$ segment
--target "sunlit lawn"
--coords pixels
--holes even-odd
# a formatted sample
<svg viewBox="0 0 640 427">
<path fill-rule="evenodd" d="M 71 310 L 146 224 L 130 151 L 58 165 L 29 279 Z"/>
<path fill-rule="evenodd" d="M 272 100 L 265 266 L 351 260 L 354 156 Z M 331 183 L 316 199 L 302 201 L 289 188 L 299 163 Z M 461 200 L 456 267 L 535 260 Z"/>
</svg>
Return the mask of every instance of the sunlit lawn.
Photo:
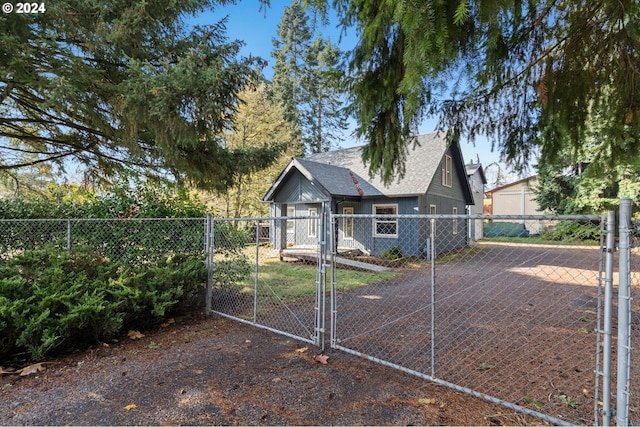
<svg viewBox="0 0 640 427">
<path fill-rule="evenodd" d="M 258 289 L 267 287 L 281 298 L 291 300 L 316 295 L 316 284 L 318 272 L 316 264 L 307 264 L 295 262 L 284 262 L 276 258 L 261 261 L 258 270 Z M 346 290 L 395 277 L 398 273 L 392 272 L 370 272 L 342 269 L 337 269 L 336 278 L 340 290 Z M 243 292 L 252 292 L 254 288 L 255 275 L 253 274 L 243 281 Z M 331 276 L 331 271 L 327 268 L 327 282 Z"/>
</svg>

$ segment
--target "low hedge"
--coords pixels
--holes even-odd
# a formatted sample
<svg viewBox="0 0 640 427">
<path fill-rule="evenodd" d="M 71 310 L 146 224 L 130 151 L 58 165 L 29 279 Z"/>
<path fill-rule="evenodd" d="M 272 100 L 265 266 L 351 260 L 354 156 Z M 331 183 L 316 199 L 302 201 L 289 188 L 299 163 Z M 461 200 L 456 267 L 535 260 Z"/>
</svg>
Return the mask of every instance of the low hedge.
<svg viewBox="0 0 640 427">
<path fill-rule="evenodd" d="M 204 294 L 207 272 L 203 256 L 174 254 L 148 264 L 133 266 L 107 259 L 89 250 L 76 249 L 72 252 L 61 251 L 55 247 L 39 250 L 27 251 L 12 258 L 0 268 L 0 338 L 0 358 L 18 351 L 25 351 L 34 362 L 57 353 L 107 340 L 123 334 L 130 329 L 143 329 L 159 323 L 168 316 L 196 308 L 192 303 L 204 304 Z"/>
</svg>

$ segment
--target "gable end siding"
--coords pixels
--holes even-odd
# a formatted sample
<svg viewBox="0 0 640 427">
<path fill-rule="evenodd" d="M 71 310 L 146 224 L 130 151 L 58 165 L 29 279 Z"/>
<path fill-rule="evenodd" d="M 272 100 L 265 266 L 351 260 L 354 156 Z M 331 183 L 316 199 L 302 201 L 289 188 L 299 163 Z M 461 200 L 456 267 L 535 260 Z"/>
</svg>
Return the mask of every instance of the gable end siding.
<svg viewBox="0 0 640 427">
<path fill-rule="evenodd" d="M 328 201 L 329 199 L 323 192 L 304 177 L 299 171 L 295 170 L 290 175 L 282 184 L 273 198 L 273 201 L 277 203 L 292 203 L 307 202 L 311 203 L 321 201 Z"/>
</svg>

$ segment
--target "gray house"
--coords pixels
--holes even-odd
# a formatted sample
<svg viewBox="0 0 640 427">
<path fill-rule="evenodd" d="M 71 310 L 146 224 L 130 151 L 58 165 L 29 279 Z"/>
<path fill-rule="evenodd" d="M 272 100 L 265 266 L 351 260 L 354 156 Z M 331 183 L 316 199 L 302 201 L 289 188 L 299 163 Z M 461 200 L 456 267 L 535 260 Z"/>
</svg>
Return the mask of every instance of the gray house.
<svg viewBox="0 0 640 427">
<path fill-rule="evenodd" d="M 324 212 L 344 215 L 335 224 L 335 241 L 330 243 L 340 251 L 358 249 L 373 256 L 391 248 L 400 248 L 405 255 L 426 256 L 431 246 L 431 229 L 429 220 L 401 216 L 421 214 L 464 214 L 466 206 L 474 202 L 458 141 L 449 141 L 442 132 L 417 136 L 407 146 L 404 177 L 385 185 L 378 176 L 371 178 L 361 158 L 361 146 L 291 159 L 262 200 L 271 204 L 271 215 L 278 217 L 307 217 L 301 220 L 280 221 L 271 227 L 271 241 L 278 250 L 293 247 L 310 247 L 318 243 L 318 220 L 314 217 Z M 439 221 L 435 231 L 437 252 L 463 247 L 468 244 L 468 227 L 466 221 L 449 219 Z M 368 217 L 348 217 L 367 213 Z"/>
<path fill-rule="evenodd" d="M 485 186 L 487 182 L 482 165 L 478 163 L 474 164 L 466 164 L 466 170 L 475 205 L 467 206 L 468 213 L 472 215 L 482 215 L 484 212 L 484 200 Z M 470 222 L 469 235 L 472 240 L 479 240 L 483 238 L 483 220 L 475 220 Z"/>
</svg>

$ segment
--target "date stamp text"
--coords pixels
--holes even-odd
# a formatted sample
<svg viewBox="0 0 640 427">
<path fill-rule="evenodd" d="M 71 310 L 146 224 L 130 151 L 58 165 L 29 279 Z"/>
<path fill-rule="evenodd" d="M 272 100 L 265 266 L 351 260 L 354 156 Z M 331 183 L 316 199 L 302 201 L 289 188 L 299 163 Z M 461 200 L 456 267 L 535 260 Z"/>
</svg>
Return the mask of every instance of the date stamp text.
<svg viewBox="0 0 640 427">
<path fill-rule="evenodd" d="M 38 14 L 46 12 L 46 7 L 44 2 L 18 2 L 16 3 L 6 2 L 1 5 L 2 13 L 7 14 L 15 13 L 18 14 Z"/>
</svg>

